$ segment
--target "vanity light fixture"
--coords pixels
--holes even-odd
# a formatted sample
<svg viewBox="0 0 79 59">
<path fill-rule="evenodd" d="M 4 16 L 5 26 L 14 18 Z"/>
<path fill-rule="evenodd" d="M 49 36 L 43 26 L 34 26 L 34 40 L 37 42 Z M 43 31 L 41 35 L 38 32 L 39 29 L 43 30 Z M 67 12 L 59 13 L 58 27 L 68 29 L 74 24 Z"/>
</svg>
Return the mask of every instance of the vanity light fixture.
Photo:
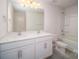
<svg viewBox="0 0 79 59">
<path fill-rule="evenodd" d="M 35 8 L 42 8 L 40 4 L 41 3 L 38 3 L 32 0 L 20 0 L 20 5 L 24 7 L 28 7 Z"/>
</svg>

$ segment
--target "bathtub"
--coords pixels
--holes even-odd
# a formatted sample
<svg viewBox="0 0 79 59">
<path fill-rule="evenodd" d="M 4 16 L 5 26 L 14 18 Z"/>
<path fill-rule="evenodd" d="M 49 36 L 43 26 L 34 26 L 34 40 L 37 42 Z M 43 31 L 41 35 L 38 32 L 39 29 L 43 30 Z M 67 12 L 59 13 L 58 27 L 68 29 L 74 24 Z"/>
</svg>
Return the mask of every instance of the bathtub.
<svg viewBox="0 0 79 59">
<path fill-rule="evenodd" d="M 76 53 L 78 53 L 78 43 L 77 38 L 70 36 L 66 36 L 61 38 L 63 42 L 67 44 L 68 45 L 67 48 L 68 49 Z"/>
</svg>

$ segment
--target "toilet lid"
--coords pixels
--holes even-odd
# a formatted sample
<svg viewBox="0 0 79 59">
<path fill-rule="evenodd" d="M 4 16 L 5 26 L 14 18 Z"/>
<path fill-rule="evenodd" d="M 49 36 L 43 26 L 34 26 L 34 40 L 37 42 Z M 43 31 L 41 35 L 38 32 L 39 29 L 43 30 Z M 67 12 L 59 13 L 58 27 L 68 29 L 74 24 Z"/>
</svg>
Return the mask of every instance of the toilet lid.
<svg viewBox="0 0 79 59">
<path fill-rule="evenodd" d="M 57 41 L 56 44 L 58 46 L 65 48 L 67 47 L 67 44 L 63 42 L 59 41 Z"/>
</svg>

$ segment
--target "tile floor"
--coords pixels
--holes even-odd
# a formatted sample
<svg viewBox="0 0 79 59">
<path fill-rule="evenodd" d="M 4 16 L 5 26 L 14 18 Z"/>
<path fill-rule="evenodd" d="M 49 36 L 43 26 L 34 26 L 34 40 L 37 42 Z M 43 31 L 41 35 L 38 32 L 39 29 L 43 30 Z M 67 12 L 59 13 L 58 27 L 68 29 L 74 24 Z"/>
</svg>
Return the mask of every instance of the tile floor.
<svg viewBox="0 0 79 59">
<path fill-rule="evenodd" d="M 58 52 L 55 50 L 54 49 L 54 53 L 53 56 L 52 56 L 46 59 L 78 59 L 76 54 L 70 51 L 68 51 L 66 52 L 67 56 L 62 55 Z"/>
</svg>

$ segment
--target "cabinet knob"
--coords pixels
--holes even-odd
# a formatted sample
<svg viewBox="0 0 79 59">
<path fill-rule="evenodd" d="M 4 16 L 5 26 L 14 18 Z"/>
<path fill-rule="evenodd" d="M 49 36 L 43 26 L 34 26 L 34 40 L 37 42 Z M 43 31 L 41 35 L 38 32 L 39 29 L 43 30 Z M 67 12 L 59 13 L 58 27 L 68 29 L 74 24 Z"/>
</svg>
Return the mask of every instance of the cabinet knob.
<svg viewBox="0 0 79 59">
<path fill-rule="evenodd" d="M 18 53 L 18 59 L 22 59 L 22 50 L 19 50 Z"/>
</svg>

